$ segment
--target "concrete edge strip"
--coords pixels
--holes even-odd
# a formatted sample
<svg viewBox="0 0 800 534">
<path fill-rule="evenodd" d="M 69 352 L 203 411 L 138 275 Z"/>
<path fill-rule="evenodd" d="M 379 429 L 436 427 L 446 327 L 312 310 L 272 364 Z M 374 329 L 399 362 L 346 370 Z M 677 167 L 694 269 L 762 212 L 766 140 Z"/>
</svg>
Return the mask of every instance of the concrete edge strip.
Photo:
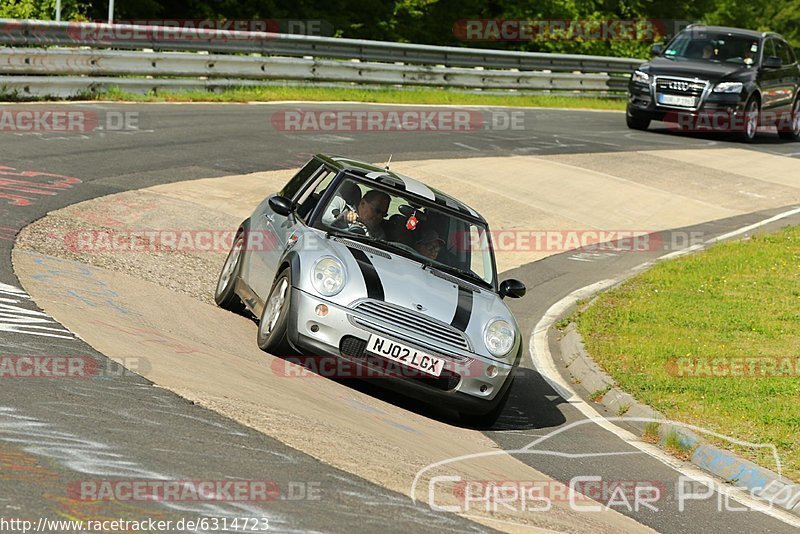
<svg viewBox="0 0 800 534">
<path fill-rule="evenodd" d="M 686 476 L 700 480 L 708 479 L 707 473 L 723 479 L 732 485 L 714 484 L 715 490 L 749 508 L 763 513 L 794 527 L 800 527 L 800 492 L 795 496 L 791 490 L 799 487 L 779 475 L 732 453 L 704 443 L 698 435 L 691 431 L 691 425 L 666 420 L 651 408 L 635 402 L 631 396 L 613 387 L 613 381 L 584 351 L 573 362 L 581 362 L 584 368 L 578 378 L 610 388 L 603 397 L 601 404 L 620 406 L 623 401 L 635 404 L 639 412 L 650 413 L 649 417 L 604 417 L 591 405 L 582 399 L 557 368 L 548 344 L 548 336 L 552 326 L 576 309 L 578 303 L 614 286 L 652 266 L 656 262 L 646 262 L 613 279 L 605 279 L 575 290 L 548 308 L 533 330 L 529 346 L 533 366 L 556 392 L 582 413 L 585 417 L 629 444 Z M 633 422 L 643 423 L 650 421 L 667 424 L 670 432 L 675 432 L 683 444 L 695 448 L 690 459 L 692 466 L 688 466 L 659 447 L 645 441 L 611 421 L 627 424 Z M 800 213 L 800 206 L 727 233 L 697 245 L 661 256 L 656 261 L 668 260 L 701 250 L 712 244 L 735 237 L 771 223 Z"/>
</svg>

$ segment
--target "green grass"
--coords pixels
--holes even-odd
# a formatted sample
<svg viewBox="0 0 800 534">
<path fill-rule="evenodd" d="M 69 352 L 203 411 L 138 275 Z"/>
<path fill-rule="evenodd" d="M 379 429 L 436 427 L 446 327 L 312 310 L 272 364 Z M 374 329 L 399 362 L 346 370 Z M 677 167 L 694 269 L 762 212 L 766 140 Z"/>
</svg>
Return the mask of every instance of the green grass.
<svg viewBox="0 0 800 534">
<path fill-rule="evenodd" d="M 653 421 L 646 423 L 644 429 L 642 437 L 643 440 L 649 443 L 658 444 L 660 437 L 659 431 L 660 427 L 659 423 Z"/>
<path fill-rule="evenodd" d="M 217 93 L 202 91 L 196 91 L 150 94 L 145 95 L 129 93 L 113 88 L 106 92 L 95 95 L 83 95 L 82 98 L 109 101 L 123 100 L 141 102 L 263 102 L 288 100 L 309 101 L 349 101 L 379 103 L 467 105 L 494 106 L 539 107 L 557 107 L 581 109 L 612 110 L 625 110 L 625 99 L 577 97 L 552 95 L 509 94 L 505 95 L 490 94 L 480 94 L 462 91 L 427 88 L 401 89 L 373 89 L 294 86 L 271 86 L 269 87 L 232 89 Z"/>
<path fill-rule="evenodd" d="M 614 379 L 623 390 L 675 420 L 697 425 L 748 442 L 773 444 L 777 447 L 786 475 L 800 481 L 800 376 L 738 377 L 675 377 L 675 367 L 669 363 L 683 357 L 698 358 L 762 356 L 800 358 L 800 226 L 745 241 L 719 244 L 702 253 L 663 263 L 604 294 L 577 318 L 578 327 L 592 356 Z M 735 446 L 726 440 L 711 440 L 769 468 L 776 468 L 769 451 Z"/>
</svg>

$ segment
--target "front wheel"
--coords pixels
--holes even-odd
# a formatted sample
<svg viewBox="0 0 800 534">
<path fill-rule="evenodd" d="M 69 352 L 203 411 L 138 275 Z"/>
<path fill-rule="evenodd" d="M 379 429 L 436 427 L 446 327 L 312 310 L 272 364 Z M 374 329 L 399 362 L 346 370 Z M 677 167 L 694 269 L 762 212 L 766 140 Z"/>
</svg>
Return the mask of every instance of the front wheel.
<svg viewBox="0 0 800 534">
<path fill-rule="evenodd" d="M 649 126 L 651 121 L 648 119 L 637 117 L 632 115 L 628 112 L 626 112 L 626 123 L 628 128 L 638 130 L 647 130 Z"/>
<path fill-rule="evenodd" d="M 744 122 L 744 126 L 738 137 L 742 141 L 747 142 L 751 142 L 755 139 L 758 127 L 760 112 L 760 105 L 757 99 L 751 98 L 747 103 L 745 107 Z"/>
<path fill-rule="evenodd" d="M 280 356 L 288 355 L 291 351 L 287 339 L 288 322 L 291 308 L 291 268 L 286 268 L 276 278 L 262 312 L 258 327 L 257 342 L 259 347 L 265 351 Z"/>
<path fill-rule="evenodd" d="M 795 100 L 790 118 L 785 125 L 779 123 L 778 132 L 779 137 L 786 140 L 796 141 L 800 139 L 800 94 Z"/>
<path fill-rule="evenodd" d="M 470 427 L 480 429 L 489 429 L 496 423 L 503 411 L 509 399 L 513 383 L 508 386 L 502 397 L 494 408 L 490 411 L 484 414 L 477 414 L 461 412 L 459 414 L 461 422 Z"/>
</svg>

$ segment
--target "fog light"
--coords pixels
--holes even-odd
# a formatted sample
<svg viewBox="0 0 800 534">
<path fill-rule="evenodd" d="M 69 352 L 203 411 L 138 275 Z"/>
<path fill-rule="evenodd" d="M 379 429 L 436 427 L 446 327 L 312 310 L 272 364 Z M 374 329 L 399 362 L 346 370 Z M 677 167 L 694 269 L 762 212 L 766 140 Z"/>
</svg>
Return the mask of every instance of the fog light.
<svg viewBox="0 0 800 534">
<path fill-rule="evenodd" d="M 315 311 L 316 315 L 320 316 L 321 317 L 326 317 L 328 313 L 328 309 L 327 305 L 323 304 L 320 304 L 316 306 Z"/>
<path fill-rule="evenodd" d="M 479 389 L 481 393 L 485 393 L 488 389 L 488 386 L 486 385 L 481 385 Z"/>
<path fill-rule="evenodd" d="M 498 369 L 493 365 L 489 365 L 491 366 L 487 367 L 485 372 L 488 377 L 490 378 L 494 378 L 498 373 Z"/>
<path fill-rule="evenodd" d="M 319 326 L 316 324 L 312 324 L 310 327 L 311 332 L 315 333 L 319 331 Z"/>
</svg>

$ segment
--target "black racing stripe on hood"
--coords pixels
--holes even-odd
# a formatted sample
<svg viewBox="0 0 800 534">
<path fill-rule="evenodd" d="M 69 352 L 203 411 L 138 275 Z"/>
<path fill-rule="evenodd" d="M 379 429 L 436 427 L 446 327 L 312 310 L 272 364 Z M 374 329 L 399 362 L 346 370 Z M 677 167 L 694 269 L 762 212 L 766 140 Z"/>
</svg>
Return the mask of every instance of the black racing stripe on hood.
<svg viewBox="0 0 800 534">
<path fill-rule="evenodd" d="M 473 305 L 473 291 L 465 287 L 459 286 L 458 293 L 458 305 L 450 325 L 461 331 L 465 331 L 470 321 Z"/>
<path fill-rule="evenodd" d="M 377 300 L 385 301 L 385 295 L 383 286 L 374 266 L 364 251 L 348 247 L 349 250 L 356 260 L 365 282 L 367 290 L 368 297 Z"/>
</svg>

